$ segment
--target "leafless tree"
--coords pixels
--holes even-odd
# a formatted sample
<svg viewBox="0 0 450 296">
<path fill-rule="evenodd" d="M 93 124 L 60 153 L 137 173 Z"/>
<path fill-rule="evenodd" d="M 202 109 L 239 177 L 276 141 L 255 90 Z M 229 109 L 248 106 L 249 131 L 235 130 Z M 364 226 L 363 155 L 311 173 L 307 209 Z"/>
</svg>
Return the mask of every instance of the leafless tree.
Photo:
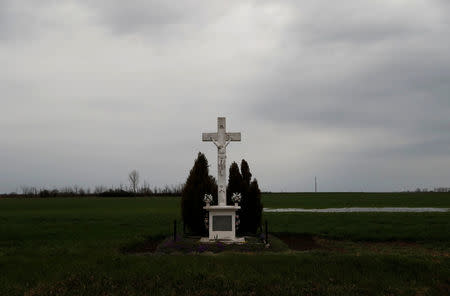
<svg viewBox="0 0 450 296">
<path fill-rule="evenodd" d="M 137 193 L 137 191 L 139 183 L 139 175 L 138 171 L 134 170 L 128 175 L 129 183 L 130 181 L 130 186 L 133 192 L 136 193 Z"/>
<path fill-rule="evenodd" d="M 94 190 L 94 195 L 95 193 L 97 195 L 102 193 L 108 190 L 107 189 L 105 186 L 96 186 Z"/>
<path fill-rule="evenodd" d="M 22 194 L 26 196 L 36 196 L 37 194 L 38 193 L 36 188 L 31 186 L 21 186 Z"/>
<path fill-rule="evenodd" d="M 149 183 L 148 185 L 147 181 L 144 181 L 143 187 L 142 185 L 139 189 L 139 193 L 144 194 L 142 195 L 149 196 L 153 194 L 152 188 L 151 190 Z"/>
</svg>

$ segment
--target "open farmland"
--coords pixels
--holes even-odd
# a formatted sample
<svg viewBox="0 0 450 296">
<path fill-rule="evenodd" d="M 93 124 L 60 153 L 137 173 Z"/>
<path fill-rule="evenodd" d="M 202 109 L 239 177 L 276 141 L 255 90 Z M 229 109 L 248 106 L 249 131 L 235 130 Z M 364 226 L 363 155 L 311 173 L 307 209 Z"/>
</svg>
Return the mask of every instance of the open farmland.
<svg viewBox="0 0 450 296">
<path fill-rule="evenodd" d="M 153 237 L 171 235 L 174 219 L 180 220 L 179 197 L 161 198 L 0 199 L 0 295 L 165 295 L 169 294 L 186 295 L 303 295 L 444 295 L 449 293 L 450 281 L 450 213 L 341 213 L 337 214 L 297 213 L 265 213 L 272 234 L 285 233 L 314 240 L 317 248 L 279 252 L 245 253 L 226 252 L 215 254 L 130 254 L 122 252 L 123 247 Z M 449 207 L 450 194 L 387 194 L 326 193 L 320 194 L 263 194 L 264 207 L 287 207 L 318 208 L 360 206 Z"/>
</svg>

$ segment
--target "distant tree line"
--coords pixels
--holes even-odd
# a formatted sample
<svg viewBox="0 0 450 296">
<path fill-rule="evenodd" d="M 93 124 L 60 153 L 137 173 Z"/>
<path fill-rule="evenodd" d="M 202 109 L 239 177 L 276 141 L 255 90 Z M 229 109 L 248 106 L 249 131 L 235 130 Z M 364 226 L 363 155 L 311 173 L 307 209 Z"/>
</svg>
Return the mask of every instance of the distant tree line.
<svg viewBox="0 0 450 296">
<path fill-rule="evenodd" d="M 441 192 L 450 192 L 450 187 L 438 187 L 433 189 L 423 188 L 418 188 L 413 191 L 406 190 L 401 192 L 420 192 L 424 193 Z"/>
<path fill-rule="evenodd" d="M 9 197 L 44 198 L 67 197 L 140 197 L 163 196 L 179 196 L 181 195 L 184 184 L 174 185 L 166 185 L 163 187 L 152 187 L 145 181 L 142 186 L 139 183 L 139 173 L 135 170 L 133 170 L 128 177 L 130 185 L 126 186 L 122 184 L 116 187 L 96 186 L 93 190 L 79 186 L 68 186 L 60 188 L 38 188 L 31 186 L 21 186 L 19 193 L 15 192 L 4 194 L 0 194 L 0 197 Z"/>
<path fill-rule="evenodd" d="M 40 189 L 30 186 L 22 186 L 20 193 L 15 192 L 0 194 L 0 198 L 7 198 L 5 197 L 13 198 L 15 197 L 20 198 L 24 197 L 29 198 L 43 198 L 66 197 L 141 197 L 164 196 L 180 196 L 184 184 L 168 186 L 161 187 L 139 187 L 135 192 L 123 186 L 113 187 L 97 186 L 92 190 L 89 188 L 86 189 L 78 186 L 70 186 L 57 189 L 41 188 Z"/>
<path fill-rule="evenodd" d="M 438 187 L 440 188 L 436 188 L 435 187 L 434 192 L 450 192 L 450 187 Z"/>
</svg>

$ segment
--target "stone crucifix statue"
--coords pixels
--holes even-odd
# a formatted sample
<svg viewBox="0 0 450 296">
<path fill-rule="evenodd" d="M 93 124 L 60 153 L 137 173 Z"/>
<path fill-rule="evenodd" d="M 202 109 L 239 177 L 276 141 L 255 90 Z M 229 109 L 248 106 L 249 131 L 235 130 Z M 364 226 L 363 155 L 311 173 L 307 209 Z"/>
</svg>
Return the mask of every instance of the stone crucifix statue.
<svg viewBox="0 0 450 296">
<path fill-rule="evenodd" d="M 241 133 L 226 133 L 226 117 L 218 117 L 218 131 L 215 133 L 202 133 L 202 141 L 209 141 L 213 142 L 216 146 L 218 150 L 218 206 L 225 206 L 226 204 L 226 148 L 231 141 L 241 141 Z"/>
</svg>

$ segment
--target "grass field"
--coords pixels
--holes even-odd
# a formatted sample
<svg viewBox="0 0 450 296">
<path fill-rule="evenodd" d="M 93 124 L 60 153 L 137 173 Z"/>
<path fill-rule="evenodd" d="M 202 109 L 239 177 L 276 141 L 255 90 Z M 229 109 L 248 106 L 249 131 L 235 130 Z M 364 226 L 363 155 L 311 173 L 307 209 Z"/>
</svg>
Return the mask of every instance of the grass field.
<svg viewBox="0 0 450 296">
<path fill-rule="evenodd" d="M 291 207 L 304 208 L 331 208 L 354 207 L 435 207 L 450 208 L 450 193 L 428 193 L 424 192 L 416 193 L 350 193 L 285 193 L 263 194 L 264 206 L 270 208 L 287 208 Z"/>
<path fill-rule="evenodd" d="M 222 253 L 214 255 L 150 254 L 124 254 L 120 250 L 125 246 L 142 241 L 151 236 L 170 235 L 173 221 L 180 218 L 179 197 L 120 199 L 0 199 L 0 295 L 389 295 L 450 295 L 450 213 L 342 213 L 338 214 L 296 213 L 266 213 L 263 218 L 268 220 L 270 231 L 313 235 L 319 242 L 331 247 L 300 252 L 292 251 L 280 253 L 267 252 L 258 254 Z M 450 194 L 391 194 L 330 193 L 326 194 L 268 194 L 263 196 L 264 207 L 292 207 L 315 208 L 361 206 L 450 207 Z"/>
</svg>

